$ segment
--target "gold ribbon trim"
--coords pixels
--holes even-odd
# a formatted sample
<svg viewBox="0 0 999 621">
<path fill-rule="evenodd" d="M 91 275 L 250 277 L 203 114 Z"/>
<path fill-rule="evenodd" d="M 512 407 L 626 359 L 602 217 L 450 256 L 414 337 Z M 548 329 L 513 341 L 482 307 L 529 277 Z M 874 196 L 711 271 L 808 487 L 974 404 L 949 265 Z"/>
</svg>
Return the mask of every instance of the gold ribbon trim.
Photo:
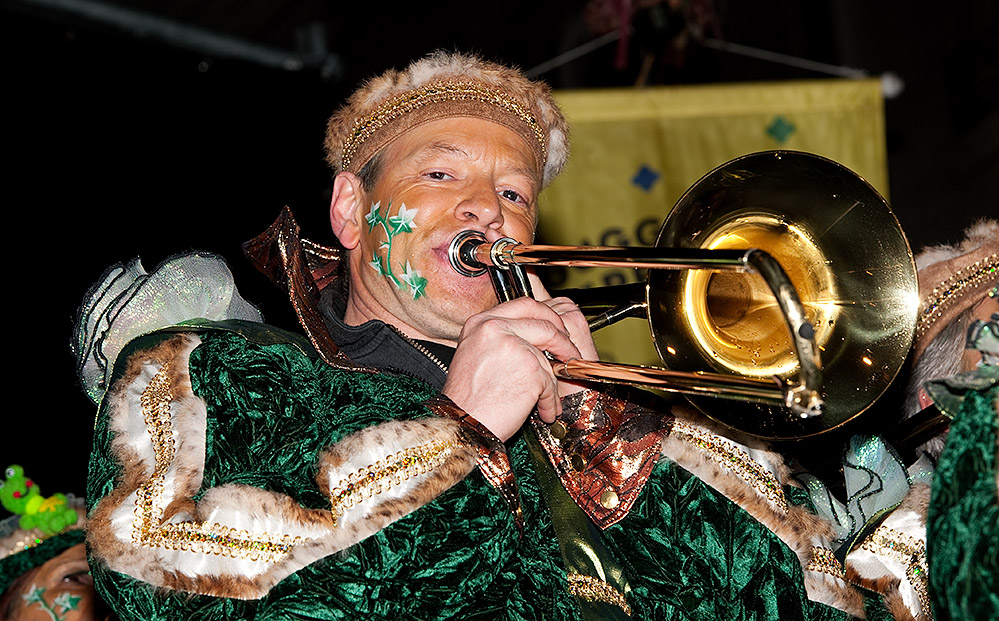
<svg viewBox="0 0 999 621">
<path fill-rule="evenodd" d="M 630 617 L 632 613 L 632 609 L 622 594 L 608 583 L 595 577 L 570 572 L 567 577 L 568 581 L 568 590 L 571 595 L 589 601 L 598 601 L 619 607 Z"/>
<path fill-rule="evenodd" d="M 283 559 L 302 538 L 236 529 L 219 524 L 190 521 L 175 523 L 162 523 L 164 508 L 164 480 L 174 460 L 176 451 L 169 405 L 175 399 L 168 377 L 170 366 L 168 362 L 154 375 L 140 397 L 140 405 L 153 448 L 155 463 L 153 475 L 138 489 L 135 510 L 136 519 L 133 524 L 133 541 L 142 546 L 162 548 L 272 563 Z"/>
</svg>

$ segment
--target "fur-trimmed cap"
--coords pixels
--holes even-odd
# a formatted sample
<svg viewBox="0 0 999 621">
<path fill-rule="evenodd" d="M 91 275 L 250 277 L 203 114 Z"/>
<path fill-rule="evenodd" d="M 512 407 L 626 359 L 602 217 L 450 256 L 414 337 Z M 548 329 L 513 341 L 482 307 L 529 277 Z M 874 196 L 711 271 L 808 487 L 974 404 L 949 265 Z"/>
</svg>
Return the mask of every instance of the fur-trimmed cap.
<svg viewBox="0 0 999 621">
<path fill-rule="evenodd" d="M 326 158 L 334 173 L 345 171 L 357 172 L 380 150 L 407 131 L 423 123 L 446 117 L 472 117 L 485 119 L 508 127 L 526 140 L 534 152 L 543 186 L 547 186 L 562 169 L 568 156 L 568 130 L 566 122 L 547 85 L 529 80 L 518 70 L 482 60 L 470 55 L 438 51 L 412 63 L 402 71 L 390 70 L 362 85 L 329 120 L 325 142 Z"/>
</svg>

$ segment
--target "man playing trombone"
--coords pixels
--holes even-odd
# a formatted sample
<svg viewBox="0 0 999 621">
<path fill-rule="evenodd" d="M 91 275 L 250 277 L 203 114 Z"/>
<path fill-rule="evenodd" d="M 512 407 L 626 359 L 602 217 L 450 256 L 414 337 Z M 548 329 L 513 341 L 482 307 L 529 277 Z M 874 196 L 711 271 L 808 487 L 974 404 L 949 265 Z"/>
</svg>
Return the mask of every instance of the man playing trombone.
<svg viewBox="0 0 999 621">
<path fill-rule="evenodd" d="M 530 243 L 538 216 L 538 193 L 561 171 L 569 151 L 566 123 L 547 88 L 511 69 L 463 55 L 438 53 L 364 83 L 330 121 L 325 146 L 334 174 L 330 222 L 342 248 L 329 250 L 301 238 L 288 211 L 246 250 L 259 267 L 287 290 L 308 339 L 260 324 L 259 314 L 233 290 L 225 264 L 208 255 L 179 256 L 147 275 L 138 264 L 115 268 L 95 287 L 81 314 L 78 348 L 85 387 L 100 405 L 88 493 L 91 514 L 88 541 L 96 583 L 122 618 L 508 618 L 512 619 L 679 618 L 841 618 L 886 615 L 877 597 L 852 587 L 830 546 L 831 526 L 810 512 L 805 491 L 787 485 L 787 471 L 779 455 L 737 444 L 679 415 L 643 408 L 618 396 L 555 379 L 549 359 L 597 358 L 585 319 L 570 300 L 539 295 L 498 304 L 489 279 L 460 276 L 448 265 L 447 246 L 463 230 Z"/>
</svg>

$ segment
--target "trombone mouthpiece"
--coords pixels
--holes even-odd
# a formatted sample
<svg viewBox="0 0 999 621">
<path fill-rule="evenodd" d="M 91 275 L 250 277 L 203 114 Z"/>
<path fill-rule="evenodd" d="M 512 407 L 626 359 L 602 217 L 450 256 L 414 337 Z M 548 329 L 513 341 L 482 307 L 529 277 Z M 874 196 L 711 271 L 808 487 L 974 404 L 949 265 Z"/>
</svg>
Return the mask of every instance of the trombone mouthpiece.
<svg viewBox="0 0 999 621">
<path fill-rule="evenodd" d="M 448 256 L 450 264 L 455 271 L 465 276 L 476 277 L 486 272 L 487 266 L 475 258 L 475 248 L 486 243 L 485 236 L 480 232 L 472 230 L 466 230 L 458 233 L 453 239 L 448 248 Z"/>
</svg>

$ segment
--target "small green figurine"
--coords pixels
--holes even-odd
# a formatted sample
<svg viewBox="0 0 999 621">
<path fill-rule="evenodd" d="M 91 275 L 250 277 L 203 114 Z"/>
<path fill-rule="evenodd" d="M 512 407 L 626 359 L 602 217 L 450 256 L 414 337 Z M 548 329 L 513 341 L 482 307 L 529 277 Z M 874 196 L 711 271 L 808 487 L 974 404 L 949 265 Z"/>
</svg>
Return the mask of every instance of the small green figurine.
<svg viewBox="0 0 999 621">
<path fill-rule="evenodd" d="M 77 512 L 67 504 L 66 496 L 60 492 L 46 498 L 42 496 L 38 487 L 33 481 L 25 477 L 21 465 L 11 465 L 5 470 L 6 480 L 0 480 L 0 503 L 8 510 L 15 514 L 21 515 L 19 522 L 20 527 L 27 530 L 37 528 L 47 535 L 52 535 L 75 523 L 78 518 Z"/>
</svg>

